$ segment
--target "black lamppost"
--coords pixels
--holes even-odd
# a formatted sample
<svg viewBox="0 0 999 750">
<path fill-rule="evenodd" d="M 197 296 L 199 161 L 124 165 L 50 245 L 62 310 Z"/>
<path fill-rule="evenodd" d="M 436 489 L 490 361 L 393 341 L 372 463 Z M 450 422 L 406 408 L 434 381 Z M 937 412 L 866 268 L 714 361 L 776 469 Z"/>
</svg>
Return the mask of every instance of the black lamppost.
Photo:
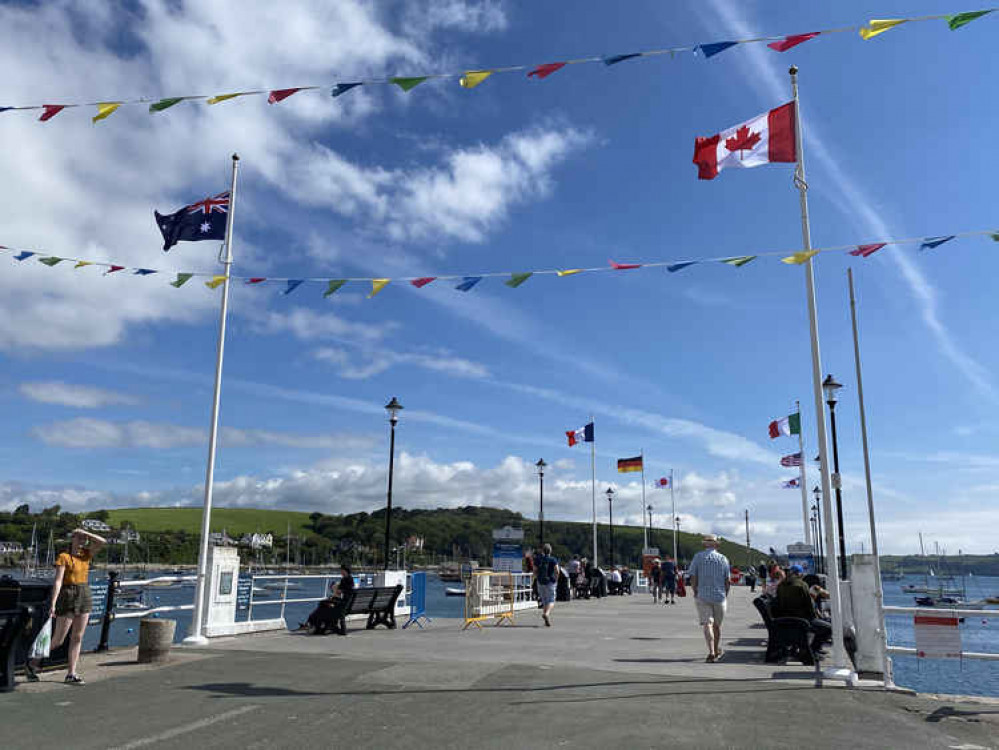
<svg viewBox="0 0 999 750">
<path fill-rule="evenodd" d="M 390 451 L 385 529 L 384 550 L 384 562 L 383 569 L 388 570 L 389 564 L 390 538 L 394 460 L 395 427 L 398 421 L 398 412 L 404 408 L 394 396 L 391 401 L 385 407 L 389 414 L 389 420 L 391 425 L 390 436 Z"/>
<path fill-rule="evenodd" d="M 817 529 L 817 536 L 818 544 L 817 546 L 819 559 L 821 563 L 821 569 L 823 573 L 827 573 L 825 562 L 824 540 L 822 522 L 821 488 L 817 485 L 813 489 L 813 493 L 815 500 L 813 507 L 815 514 L 815 521 Z"/>
<path fill-rule="evenodd" d="M 653 546 L 653 541 L 652 537 L 653 529 L 652 519 L 653 507 L 650 503 L 646 509 L 648 513 L 648 544 L 650 547 Z"/>
<path fill-rule="evenodd" d="M 543 548 L 544 544 L 544 522 L 543 499 L 543 485 L 544 469 L 547 465 L 542 458 L 536 463 L 539 479 L 539 536 L 540 540 L 539 547 Z"/>
<path fill-rule="evenodd" d="M 839 472 L 837 437 L 836 425 L 835 408 L 837 401 L 837 391 L 843 386 L 828 374 L 822 385 L 830 412 L 830 420 L 833 450 L 833 467 L 832 484 L 835 491 L 841 580 L 847 580 L 847 561 L 845 549 L 845 537 L 842 504 L 841 479 Z"/>
<path fill-rule="evenodd" d="M 608 487 L 605 493 L 606 494 L 609 506 L 609 519 L 610 541 L 610 553 L 609 557 L 610 565 L 613 569 L 614 565 L 614 550 L 613 521 L 612 506 L 614 491 L 612 488 Z"/>
</svg>

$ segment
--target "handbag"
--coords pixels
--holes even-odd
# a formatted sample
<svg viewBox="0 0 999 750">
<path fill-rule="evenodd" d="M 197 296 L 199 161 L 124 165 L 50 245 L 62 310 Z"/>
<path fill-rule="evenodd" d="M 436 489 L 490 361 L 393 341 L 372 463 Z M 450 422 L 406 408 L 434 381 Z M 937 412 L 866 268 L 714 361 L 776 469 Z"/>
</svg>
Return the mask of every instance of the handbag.
<svg viewBox="0 0 999 750">
<path fill-rule="evenodd" d="M 28 659 L 36 660 L 48 658 L 50 654 L 52 631 L 52 621 L 50 617 L 43 625 L 35 639 L 31 647 Z"/>
</svg>

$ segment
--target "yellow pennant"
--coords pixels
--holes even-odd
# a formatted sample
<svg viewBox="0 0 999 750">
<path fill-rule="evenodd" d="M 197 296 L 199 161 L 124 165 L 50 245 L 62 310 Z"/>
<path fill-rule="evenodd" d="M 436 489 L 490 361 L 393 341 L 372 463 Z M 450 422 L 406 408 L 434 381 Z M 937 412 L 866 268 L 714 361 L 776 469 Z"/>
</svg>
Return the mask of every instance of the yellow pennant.
<svg viewBox="0 0 999 750">
<path fill-rule="evenodd" d="M 466 71 L 459 81 L 461 87 L 468 89 L 474 88 L 480 84 L 494 72 L 491 70 L 484 70 L 482 71 Z"/>
<path fill-rule="evenodd" d="M 372 290 L 368 297 L 368 298 L 372 298 L 377 294 L 386 286 L 390 283 L 391 279 L 385 278 L 381 278 L 379 279 L 372 279 Z"/>
<path fill-rule="evenodd" d="M 859 33 L 863 39 L 868 40 L 905 22 L 909 19 L 871 19 L 867 26 L 860 29 Z"/>
<path fill-rule="evenodd" d="M 79 268 L 87 266 L 92 265 L 92 262 L 88 261 L 84 261 L 82 260 L 80 261 L 79 261 L 75 264 L 74 269 L 79 269 Z"/>
<path fill-rule="evenodd" d="M 207 104 L 211 105 L 219 103 L 242 95 L 241 93 L 234 93 L 232 94 L 217 95 L 212 97 L 207 100 Z"/>
<path fill-rule="evenodd" d="M 557 275 L 560 277 L 564 276 L 568 276 L 580 273 L 584 270 L 582 269 L 570 269 L 566 270 L 561 270 L 557 271 Z"/>
<path fill-rule="evenodd" d="M 795 253 L 790 256 L 781 259 L 781 263 L 799 265 L 804 263 L 820 252 L 817 250 L 809 250 L 807 251 L 800 251 Z"/>
<path fill-rule="evenodd" d="M 227 277 L 223 275 L 215 276 L 209 281 L 205 282 L 206 286 L 212 289 L 215 289 L 224 283 Z"/>
<path fill-rule="evenodd" d="M 92 118 L 92 122 L 95 123 L 108 117 L 120 107 L 121 102 L 106 102 L 98 104 L 98 113 Z"/>
</svg>

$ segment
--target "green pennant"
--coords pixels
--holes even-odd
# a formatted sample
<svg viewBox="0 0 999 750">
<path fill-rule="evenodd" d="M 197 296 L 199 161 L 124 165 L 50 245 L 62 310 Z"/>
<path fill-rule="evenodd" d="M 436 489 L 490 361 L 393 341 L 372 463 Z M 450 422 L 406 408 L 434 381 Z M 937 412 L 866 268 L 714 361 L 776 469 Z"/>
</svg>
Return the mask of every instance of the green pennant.
<svg viewBox="0 0 999 750">
<path fill-rule="evenodd" d="M 742 256 L 723 259 L 721 262 L 735 267 L 740 267 L 749 263 L 758 257 L 754 255 L 755 256 Z"/>
<path fill-rule="evenodd" d="M 993 240 L 994 241 L 999 242 L 999 232 L 995 232 L 997 233 L 993 233 L 990 235 Z"/>
<path fill-rule="evenodd" d="M 328 286 L 327 290 L 323 293 L 324 298 L 331 296 L 348 282 L 345 280 L 330 280 Z"/>
<path fill-rule="evenodd" d="M 511 288 L 516 288 L 533 275 L 533 272 L 528 272 L 524 273 L 516 273 L 512 274 L 510 279 L 506 280 L 504 284 Z"/>
<path fill-rule="evenodd" d="M 49 256 L 51 257 L 39 258 L 39 262 L 51 267 L 56 265 L 64 259 L 57 257 L 53 256 Z"/>
<path fill-rule="evenodd" d="M 189 279 L 193 277 L 193 273 L 178 273 L 177 277 L 174 281 L 170 282 L 170 285 L 176 288 L 179 288 L 185 284 Z"/>
<path fill-rule="evenodd" d="M 948 26 L 952 30 L 956 30 L 969 23 L 979 18 L 992 12 L 992 9 L 977 11 L 965 12 L 947 17 Z"/>
<path fill-rule="evenodd" d="M 399 86 L 402 90 L 407 92 L 414 88 L 427 79 L 427 75 L 420 77 L 395 77 L 390 79 L 390 82 Z"/>
<path fill-rule="evenodd" d="M 149 113 L 160 112 L 184 100 L 184 97 L 176 97 L 174 98 L 164 98 L 157 102 L 150 104 L 149 109 Z"/>
</svg>

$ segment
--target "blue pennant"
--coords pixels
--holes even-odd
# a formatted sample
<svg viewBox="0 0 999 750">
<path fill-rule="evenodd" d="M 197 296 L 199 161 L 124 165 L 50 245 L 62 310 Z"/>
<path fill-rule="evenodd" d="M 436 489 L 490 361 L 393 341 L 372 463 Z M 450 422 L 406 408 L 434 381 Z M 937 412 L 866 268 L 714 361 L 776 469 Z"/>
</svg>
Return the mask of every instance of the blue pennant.
<svg viewBox="0 0 999 750">
<path fill-rule="evenodd" d="M 462 282 L 455 286 L 455 289 L 463 292 L 467 292 L 479 282 L 483 278 L 480 276 L 467 276 L 463 278 Z"/>
</svg>

